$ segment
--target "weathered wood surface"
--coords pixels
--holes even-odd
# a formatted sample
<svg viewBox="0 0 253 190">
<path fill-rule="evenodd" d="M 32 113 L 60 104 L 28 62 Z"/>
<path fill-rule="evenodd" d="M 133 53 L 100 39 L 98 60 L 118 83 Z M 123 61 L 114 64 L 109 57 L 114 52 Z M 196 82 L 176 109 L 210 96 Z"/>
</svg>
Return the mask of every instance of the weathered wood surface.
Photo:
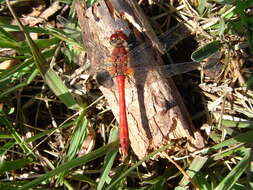
<svg viewBox="0 0 253 190">
<path fill-rule="evenodd" d="M 183 101 L 171 79 L 163 79 L 163 73 L 154 71 L 150 72 L 144 71 L 139 71 L 140 73 L 136 72 L 126 83 L 126 100 L 129 131 L 131 147 L 134 152 L 139 158 L 143 158 L 147 153 L 172 141 L 182 143 L 186 142 L 183 148 L 175 146 L 171 152 L 185 148 L 185 150 L 191 152 L 203 148 L 205 145 L 203 136 L 195 129 L 184 106 Z M 145 42 L 152 40 L 153 47 L 160 47 L 156 37 L 143 14 L 136 4 L 131 0 L 113 0 L 109 1 L 101 0 L 86 11 L 84 6 L 79 2 L 76 3 L 76 10 L 83 35 L 84 44 L 87 49 L 90 61 L 93 67 L 101 67 L 104 61 L 103 58 L 110 54 L 111 48 L 108 40 L 111 34 L 118 30 L 123 30 L 128 34 L 133 31 L 139 42 Z M 130 65 L 134 66 L 139 64 L 146 65 L 154 64 L 157 65 L 163 65 L 160 53 L 154 48 L 150 47 L 131 57 Z M 115 85 L 111 88 L 105 88 L 101 86 L 100 89 L 106 97 L 114 115 L 119 120 L 119 112 L 118 103 L 117 86 Z"/>
</svg>

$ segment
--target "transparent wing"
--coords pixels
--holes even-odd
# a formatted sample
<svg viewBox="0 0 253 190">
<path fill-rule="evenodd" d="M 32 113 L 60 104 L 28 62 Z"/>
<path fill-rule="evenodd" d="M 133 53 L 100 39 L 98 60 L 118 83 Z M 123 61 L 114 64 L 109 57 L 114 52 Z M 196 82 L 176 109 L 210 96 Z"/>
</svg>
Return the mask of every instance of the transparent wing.
<svg viewBox="0 0 253 190">
<path fill-rule="evenodd" d="M 198 69 L 203 69 L 204 71 L 209 70 L 213 68 L 219 64 L 220 63 L 208 63 L 190 62 L 186 62 L 182 63 L 168 65 L 160 66 L 135 67 L 133 67 L 133 68 L 134 78 L 136 78 L 137 84 L 143 84 L 145 80 L 149 80 L 147 79 L 154 76 L 156 77 L 151 80 L 157 80 L 161 78 L 169 78 L 173 76 L 185 73 Z"/>
<path fill-rule="evenodd" d="M 161 44 L 163 48 L 163 51 L 167 51 L 174 47 L 176 44 L 182 40 L 190 35 L 191 35 L 191 33 L 188 29 L 183 23 L 179 23 L 166 32 L 162 34 L 158 37 L 158 39 Z M 65 29 L 64 31 L 69 34 L 77 41 L 81 43 L 81 35 L 80 29 L 77 25 L 70 22 L 70 21 L 59 15 L 58 14 L 57 19 L 57 20 L 63 25 Z M 135 47 L 131 44 L 129 44 L 130 49 L 129 53 L 129 57 L 133 57 L 137 54 L 152 46 L 152 42 L 148 40 L 148 42 L 143 43 L 136 46 Z M 85 41 L 85 43 L 88 43 L 90 47 L 94 48 L 97 52 L 96 55 L 101 57 L 99 59 L 101 62 L 101 66 L 103 61 L 106 65 L 105 61 L 108 55 L 103 55 L 102 50 L 98 49 L 94 43 L 95 42 L 89 41 Z"/>
<path fill-rule="evenodd" d="M 162 76 L 169 77 L 194 70 L 201 66 L 201 64 L 196 62 L 185 62 L 187 63 L 174 64 L 163 66 L 143 66 L 133 67 L 134 74 L 142 78 L 148 73 L 156 71 L 157 72 L 162 72 Z M 93 73 L 97 73 L 97 79 L 100 84 L 103 84 L 103 80 L 109 81 L 107 86 L 111 86 L 112 82 L 111 78 L 109 76 L 109 72 L 105 71 L 112 66 L 107 60 L 110 55 L 105 54 L 105 51 L 96 47 L 95 43 L 91 41 L 86 41 L 92 49 L 94 49 L 94 56 L 96 56 L 96 61 L 100 64 L 96 64 L 97 68 L 95 68 L 91 65 L 89 72 Z M 179 24 L 159 36 L 158 38 L 162 46 L 164 51 L 170 50 L 173 47 L 179 42 L 190 35 L 191 33 L 184 24 Z M 147 48 L 152 47 L 152 42 L 148 41 L 137 46 L 131 49 L 131 44 L 129 44 L 130 48 L 129 57 L 135 57 L 135 55 L 139 54 Z M 75 39 L 81 39 L 75 36 L 74 31 L 77 31 L 75 27 L 67 19 L 58 16 L 57 18 L 60 23 L 66 27 L 66 31 L 75 37 Z"/>
<path fill-rule="evenodd" d="M 177 43 L 191 35 L 191 33 L 187 27 L 183 24 L 181 23 L 177 25 L 171 28 L 171 29 L 164 33 L 159 36 L 158 39 L 160 42 L 163 48 L 163 50 L 164 52 L 169 50 L 174 47 Z M 152 45 L 153 44 L 149 41 L 150 42 L 143 43 L 135 47 L 129 52 L 129 56 L 133 57 L 134 56 L 142 51 L 147 48 L 151 47 Z M 131 43 L 130 45 L 130 50 L 131 48 Z"/>
</svg>

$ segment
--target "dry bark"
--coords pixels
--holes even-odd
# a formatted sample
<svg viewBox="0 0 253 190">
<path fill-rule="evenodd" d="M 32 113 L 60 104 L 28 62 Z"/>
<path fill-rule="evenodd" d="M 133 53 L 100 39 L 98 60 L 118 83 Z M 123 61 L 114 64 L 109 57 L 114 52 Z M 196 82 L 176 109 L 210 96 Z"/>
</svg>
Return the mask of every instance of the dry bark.
<svg viewBox="0 0 253 190">
<path fill-rule="evenodd" d="M 179 142 L 176 144 L 184 144 L 183 149 L 191 152 L 203 148 L 205 145 L 203 136 L 194 127 L 184 106 L 183 101 L 171 79 L 165 79 L 162 72 L 156 71 L 145 71 L 143 70 L 135 73 L 126 83 L 126 103 L 127 107 L 129 132 L 131 147 L 134 152 L 139 158 L 143 158 L 149 152 L 161 146 L 170 142 Z M 142 52 L 131 57 L 130 65 L 135 66 L 141 63 L 143 65 L 150 65 L 150 63 L 157 65 L 164 65 L 157 48 L 162 53 L 162 49 L 155 35 L 139 7 L 131 0 L 101 0 L 90 8 L 86 10 L 82 3 L 76 2 L 76 10 L 83 35 L 84 45 L 86 46 L 91 63 L 93 67 L 100 67 L 105 58 L 110 52 L 112 47 L 109 43 L 109 38 L 116 30 L 122 30 L 129 35 L 132 30 L 139 42 L 143 42 L 152 41 L 153 47 L 146 48 Z M 118 103 L 117 86 L 115 85 L 111 88 L 105 88 L 101 85 L 100 89 L 106 97 L 114 115 L 118 120 L 119 112 Z M 175 146 L 172 151 L 177 151 L 183 147 Z"/>
</svg>

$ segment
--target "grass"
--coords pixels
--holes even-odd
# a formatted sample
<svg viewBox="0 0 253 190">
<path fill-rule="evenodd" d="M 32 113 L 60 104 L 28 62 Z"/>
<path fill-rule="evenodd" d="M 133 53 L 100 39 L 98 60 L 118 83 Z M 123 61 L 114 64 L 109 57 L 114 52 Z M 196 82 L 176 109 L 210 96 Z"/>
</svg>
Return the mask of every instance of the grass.
<svg viewBox="0 0 253 190">
<path fill-rule="evenodd" d="M 166 154 L 165 149 L 174 145 L 166 145 L 154 151 L 140 161 L 133 155 L 122 162 L 118 153 L 118 125 L 108 108 L 104 98 L 89 75 L 83 72 L 83 67 L 78 64 L 78 56 L 85 50 L 75 35 L 80 31 L 76 19 L 72 1 L 66 0 L 61 3 L 63 13 L 56 12 L 50 17 L 46 18 L 46 23 L 52 20 L 57 21 L 53 28 L 43 23 L 38 26 L 23 26 L 20 17 L 29 18 L 30 11 L 19 10 L 18 1 L 12 1 L 11 5 L 15 10 L 11 15 L 18 15 L 15 19 L 9 14 L 0 18 L 0 45 L 1 49 L 0 66 L 0 153 L 1 157 L 0 166 L 0 189 L 151 189 L 202 189 L 206 190 L 235 189 L 253 189 L 251 161 L 252 157 L 252 119 L 253 115 L 252 70 L 253 34 L 252 1 L 197 1 L 193 3 L 189 1 L 170 2 L 166 1 L 139 1 L 141 7 L 158 33 L 167 31 L 174 21 L 185 22 L 194 33 L 194 40 L 198 45 L 193 51 L 187 50 L 193 60 L 200 61 L 205 60 L 218 62 L 220 66 L 215 68 L 218 74 L 214 76 L 204 72 L 201 76 L 195 74 L 182 77 L 192 82 L 192 98 L 186 102 L 195 124 L 207 134 L 207 148 L 181 157 Z M 179 44 L 177 49 L 173 49 L 170 53 L 170 60 L 176 60 L 184 58 Z M 5 1 L 0 1 L 2 6 L 1 13 L 9 12 Z M 47 5 L 40 3 L 36 7 L 49 7 L 53 4 L 48 1 Z M 186 90 L 184 85 L 178 84 L 181 89 Z M 33 5 L 31 1 L 26 1 L 29 5 Z M 63 24 L 69 28 L 59 27 Z M 32 39 L 31 34 L 38 37 Z M 18 37 L 21 32 L 24 36 Z M 204 106 L 191 106 L 200 104 Z M 63 14 L 67 19 L 62 18 Z M 15 20 L 15 24 L 10 20 Z"/>
</svg>

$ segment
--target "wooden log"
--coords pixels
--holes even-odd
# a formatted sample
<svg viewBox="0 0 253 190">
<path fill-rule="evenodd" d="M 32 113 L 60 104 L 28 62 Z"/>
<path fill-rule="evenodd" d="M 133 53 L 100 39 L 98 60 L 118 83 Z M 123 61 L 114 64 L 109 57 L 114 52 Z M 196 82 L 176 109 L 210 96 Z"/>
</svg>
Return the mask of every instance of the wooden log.
<svg viewBox="0 0 253 190">
<path fill-rule="evenodd" d="M 185 108 L 183 101 L 176 88 L 173 81 L 164 77 L 163 72 L 154 70 L 151 71 L 141 70 L 134 73 L 126 83 L 126 99 L 129 133 L 132 151 L 141 159 L 151 151 L 171 142 L 177 142 L 173 148 L 169 153 L 173 154 L 177 151 L 182 150 L 191 152 L 205 147 L 205 140 L 199 131 L 195 129 Z M 88 9 L 80 2 L 76 2 L 76 10 L 81 28 L 85 47 L 87 48 L 89 59 L 93 67 L 98 68 L 102 66 L 105 59 L 110 53 L 112 48 L 109 42 L 109 38 L 116 30 L 123 30 L 128 35 L 132 32 L 139 43 L 143 43 L 148 41 L 152 41 L 152 46 L 146 48 L 142 51 L 133 55 L 130 62 L 131 66 L 141 65 L 145 66 L 156 65 L 164 65 L 160 55 L 163 50 L 159 43 L 156 36 L 138 5 L 131 0 L 101 0 Z M 119 113 L 117 87 L 115 84 L 112 88 L 106 88 L 101 85 L 100 89 L 107 99 L 113 113 L 118 120 Z"/>
</svg>

